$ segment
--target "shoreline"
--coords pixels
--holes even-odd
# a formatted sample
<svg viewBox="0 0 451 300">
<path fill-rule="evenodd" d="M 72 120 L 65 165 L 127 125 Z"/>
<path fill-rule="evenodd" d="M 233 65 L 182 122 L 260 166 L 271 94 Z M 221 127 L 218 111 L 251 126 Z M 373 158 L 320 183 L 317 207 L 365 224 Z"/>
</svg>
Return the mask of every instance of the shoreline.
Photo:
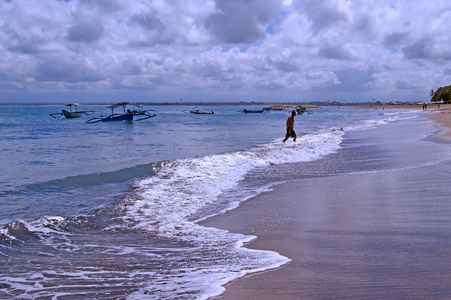
<svg viewBox="0 0 451 300">
<path fill-rule="evenodd" d="M 444 137 L 448 138 L 446 139 L 451 139 L 451 109 L 446 109 L 448 110 L 441 110 L 428 116 L 428 118 L 436 123 L 440 126 L 442 130 L 439 134 L 439 136 Z"/>
<path fill-rule="evenodd" d="M 423 106 L 419 104 L 415 104 L 407 105 L 406 104 L 400 105 L 388 104 L 386 105 L 376 105 L 364 106 L 352 107 L 350 108 L 363 109 L 408 109 L 419 110 L 423 110 Z M 424 111 L 446 111 L 451 110 L 451 104 L 428 104 L 426 110 Z"/>
<path fill-rule="evenodd" d="M 429 104 L 424 112 L 430 112 L 432 113 L 426 117 L 438 124 L 442 129 L 438 136 L 442 137 L 451 138 L 451 104 Z M 374 109 L 379 110 L 390 109 L 404 109 L 423 110 L 423 105 L 379 105 L 377 106 L 371 106 L 367 107 L 363 106 L 357 109 Z"/>
<path fill-rule="evenodd" d="M 446 181 L 436 183 L 432 178 L 423 179 L 424 174 L 438 174 L 448 169 L 447 162 L 436 166 L 399 171 L 395 174 L 375 173 L 329 175 L 279 184 L 271 191 L 249 200 L 236 209 L 203 222 L 206 225 L 258 237 L 245 248 L 274 251 L 293 260 L 279 268 L 248 275 L 233 281 L 225 286 L 226 290 L 223 294 L 212 299 L 230 300 L 237 299 L 272 299 L 361 298 L 409 299 L 444 298 L 451 296 L 451 290 L 443 288 L 451 279 L 442 277 L 447 270 L 433 270 L 432 262 L 438 269 L 447 261 L 451 261 L 451 257 L 441 257 L 442 246 L 438 237 L 443 228 L 433 234 L 426 230 L 419 240 L 432 239 L 427 242 L 430 248 L 410 250 L 413 240 L 404 241 L 401 237 L 414 238 L 417 231 L 411 232 L 409 226 L 401 230 L 405 224 L 404 216 L 411 214 L 401 210 L 409 203 L 417 201 L 421 207 L 426 199 L 409 195 L 412 189 L 417 190 L 417 194 L 423 193 L 432 189 L 448 195 L 451 190 Z M 446 136 L 451 138 L 451 108 L 441 108 L 441 112 L 434 113 L 427 116 L 446 131 Z M 379 195 L 393 182 L 414 182 L 408 188 L 402 184 L 392 187 L 393 194 L 386 190 L 385 198 L 400 202 L 396 209 L 386 210 L 380 203 Z M 423 265 L 418 261 L 410 258 L 427 255 L 429 265 Z M 413 154 L 419 159 L 428 154 L 426 150 Z M 394 164 L 400 159 L 381 154 L 381 159 L 392 158 Z M 397 105 L 394 109 L 405 109 Z M 428 278 L 421 276 L 427 272 Z M 388 202 L 389 207 L 395 204 Z M 398 199 L 399 195 L 407 195 Z M 437 254 L 433 256 L 429 250 Z"/>
</svg>

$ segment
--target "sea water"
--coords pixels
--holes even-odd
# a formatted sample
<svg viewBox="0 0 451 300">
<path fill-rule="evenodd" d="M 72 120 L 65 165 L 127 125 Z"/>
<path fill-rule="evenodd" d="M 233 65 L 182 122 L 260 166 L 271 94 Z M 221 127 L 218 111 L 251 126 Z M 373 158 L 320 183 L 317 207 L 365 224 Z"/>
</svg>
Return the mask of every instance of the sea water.
<svg viewBox="0 0 451 300">
<path fill-rule="evenodd" d="M 295 118 L 296 141 L 282 142 L 289 110 L 249 114 L 240 112 L 244 107 L 221 106 L 199 107 L 205 111 L 215 111 L 214 115 L 198 115 L 186 113 L 189 107 L 173 106 L 154 106 L 157 117 L 137 122 L 112 122 L 85 124 L 89 118 L 109 114 L 105 106 L 80 106 L 80 110 L 95 110 L 92 115 L 75 119 L 53 118 L 48 115 L 60 111 L 60 106 L 5 105 L 0 107 L 0 155 L 2 169 L 0 179 L 0 299 L 14 298 L 153 299 L 205 299 L 223 293 L 225 284 L 244 275 L 281 266 L 291 260 L 274 252 L 247 249 L 244 244 L 258 237 L 201 226 L 200 221 L 237 207 L 243 202 L 269 189 L 286 178 L 269 177 L 263 180 L 250 180 L 249 174 L 256 171 L 264 173 L 266 169 L 283 168 L 287 164 L 318 160 L 339 150 L 346 132 L 365 130 L 403 119 L 413 118 L 422 112 L 397 110 L 327 108 L 311 109 Z"/>
</svg>

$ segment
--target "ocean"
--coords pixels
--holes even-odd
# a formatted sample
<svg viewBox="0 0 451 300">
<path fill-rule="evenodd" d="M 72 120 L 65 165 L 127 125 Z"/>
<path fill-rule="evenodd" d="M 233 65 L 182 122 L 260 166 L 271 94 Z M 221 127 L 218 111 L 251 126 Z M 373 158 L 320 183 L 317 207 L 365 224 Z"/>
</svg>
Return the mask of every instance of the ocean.
<svg viewBox="0 0 451 300">
<path fill-rule="evenodd" d="M 225 284 L 244 275 L 280 267 L 291 259 L 270 251 L 247 249 L 244 244 L 258 237 L 202 226 L 201 221 L 224 213 L 290 179 L 284 171 L 288 165 L 318 161 L 340 150 L 347 133 L 363 132 L 395 122 L 416 118 L 424 112 L 409 110 L 351 109 L 332 107 L 311 109 L 295 118 L 296 141 L 281 142 L 285 135 L 285 122 L 291 111 L 275 111 L 259 114 L 245 114 L 239 111 L 246 107 L 219 106 L 199 107 L 205 111 L 214 111 L 215 115 L 197 115 L 184 113 L 190 107 L 172 106 L 153 106 L 157 117 L 138 122 L 110 122 L 91 124 L 85 123 L 90 117 L 109 114 L 106 106 L 79 106 L 80 110 L 94 109 L 93 115 L 75 119 L 52 118 L 48 114 L 60 112 L 62 106 L 2 105 L 0 113 L 1 163 L 0 186 L 0 299 L 206 299 L 223 293 Z"/>
</svg>

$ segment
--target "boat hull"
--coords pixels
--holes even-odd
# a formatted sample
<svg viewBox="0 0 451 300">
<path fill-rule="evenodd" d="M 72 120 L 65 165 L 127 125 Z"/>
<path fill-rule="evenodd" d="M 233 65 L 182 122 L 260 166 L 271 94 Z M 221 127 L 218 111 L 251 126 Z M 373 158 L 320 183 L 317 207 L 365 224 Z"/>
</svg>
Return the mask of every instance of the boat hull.
<svg viewBox="0 0 451 300">
<path fill-rule="evenodd" d="M 214 112 L 209 112 L 195 111 L 190 111 L 190 113 L 195 114 L 214 114 Z"/>
<path fill-rule="evenodd" d="M 262 113 L 265 111 L 263 110 L 244 110 L 243 112 L 247 114 L 252 113 Z"/>
<path fill-rule="evenodd" d="M 117 121 L 133 121 L 133 115 L 119 115 L 117 116 L 111 116 L 101 119 L 102 122 Z"/>
<path fill-rule="evenodd" d="M 64 110 L 62 110 L 62 114 L 63 114 L 65 118 L 77 118 L 81 117 L 81 113 L 77 112 L 71 112 Z"/>
</svg>

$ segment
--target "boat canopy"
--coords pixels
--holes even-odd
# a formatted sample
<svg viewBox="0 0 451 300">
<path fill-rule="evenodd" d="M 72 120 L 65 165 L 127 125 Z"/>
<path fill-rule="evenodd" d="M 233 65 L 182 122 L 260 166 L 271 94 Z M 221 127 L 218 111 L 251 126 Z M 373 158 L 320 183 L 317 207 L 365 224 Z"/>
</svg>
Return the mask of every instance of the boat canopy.
<svg viewBox="0 0 451 300">
<path fill-rule="evenodd" d="M 121 106 L 124 107 L 130 103 L 126 102 L 121 102 L 119 103 L 113 104 L 109 106 L 108 107 L 108 108 L 113 109 L 114 109 Z"/>
</svg>

